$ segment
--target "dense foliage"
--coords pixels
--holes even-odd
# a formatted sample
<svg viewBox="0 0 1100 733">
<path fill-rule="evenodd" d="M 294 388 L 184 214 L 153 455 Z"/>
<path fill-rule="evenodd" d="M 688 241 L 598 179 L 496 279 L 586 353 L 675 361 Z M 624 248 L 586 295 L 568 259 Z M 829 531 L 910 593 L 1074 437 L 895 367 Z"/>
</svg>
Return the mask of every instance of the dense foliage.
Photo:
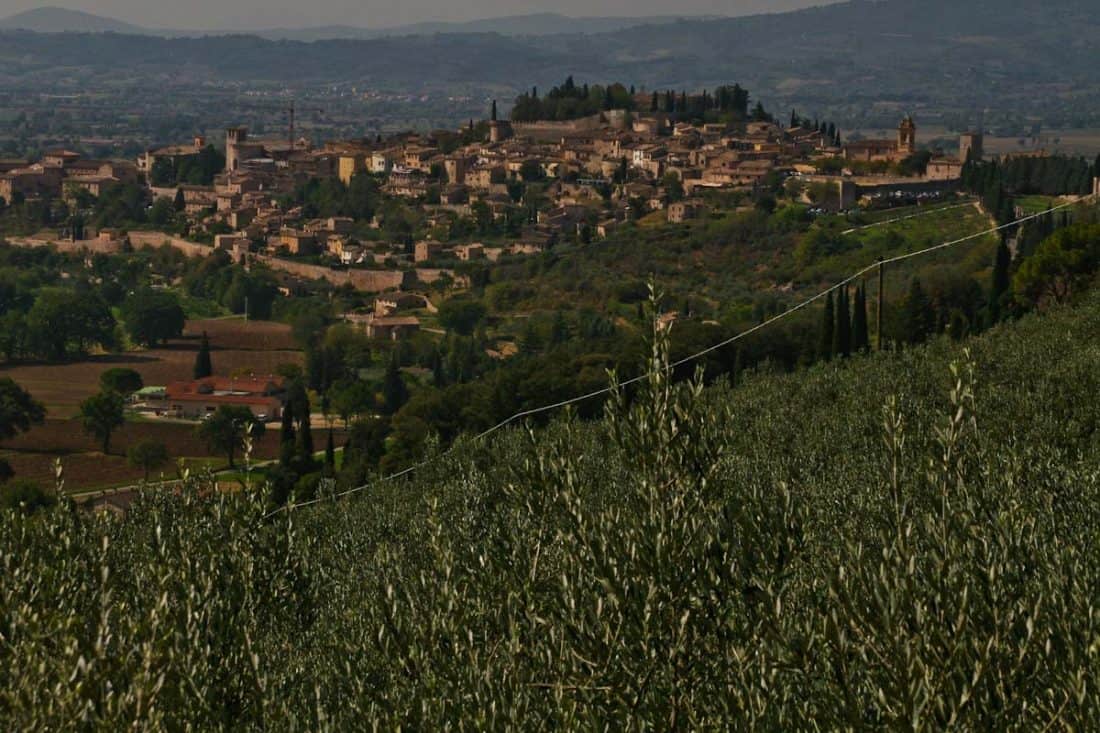
<svg viewBox="0 0 1100 733">
<path fill-rule="evenodd" d="M 980 195 L 986 208 L 1003 224 L 1016 219 L 1013 203 L 1013 196 L 1036 194 L 1052 196 L 1069 195 L 1087 195 L 1091 193 L 1094 177 L 1100 176 L 1100 157 L 1093 164 L 1083 158 L 1059 156 L 1020 156 L 1001 161 L 981 162 L 970 160 L 963 167 L 961 184 L 964 188 Z"/>
<path fill-rule="evenodd" d="M 466 444 L 406 480 L 376 484 L 361 496 L 266 518 L 259 486 L 239 496 L 204 496 L 204 480 L 192 477 L 182 493 L 149 495 L 121 521 L 51 510 L 0 518 L 1 614 L 0 715 L 8 727 L 63 727 L 76 720 L 89 727 L 344 729 L 375 722 L 386 728 L 432 729 L 723 728 L 734 722 L 745 729 L 1086 730 L 1100 725 L 1095 646 L 1100 575 L 1094 538 L 1100 470 L 1097 353 L 1100 301 L 1093 297 L 1077 311 L 1062 310 L 996 329 L 962 347 L 944 339 L 904 352 L 830 362 L 793 376 L 751 373 L 741 388 L 674 386 L 662 376 L 614 397 L 601 424 L 562 420 L 531 438 L 514 429 L 485 446 Z M 668 357 L 658 346 L 648 365 L 659 368 Z"/>
<path fill-rule="evenodd" d="M 169 339 L 182 335 L 185 323 L 185 314 L 176 296 L 168 292 L 148 290 L 140 290 L 129 295 L 121 306 L 121 316 L 130 337 L 135 343 L 145 346 L 153 347 Z"/>
<path fill-rule="evenodd" d="M 572 120 L 611 110 L 632 110 L 636 108 L 636 93 L 633 87 L 629 89 L 618 83 L 607 85 L 576 84 L 571 75 L 562 85 L 554 87 L 541 99 L 536 88 L 517 97 L 511 111 L 511 119 L 516 122 Z M 708 89 L 698 94 L 670 90 L 654 91 L 646 95 L 646 110 L 653 113 L 663 113 L 673 120 L 720 121 L 743 121 L 748 118 L 749 93 L 738 84 L 720 86 L 711 93 Z"/>
<path fill-rule="evenodd" d="M 357 485 L 373 470 L 397 471 L 414 462 L 437 437 L 446 449 L 460 434 L 480 432 L 517 413 L 598 389 L 608 367 L 635 376 L 645 327 L 646 274 L 654 274 L 670 287 L 659 305 L 665 317 L 677 319 L 671 346 L 676 361 L 722 342 L 882 257 L 900 254 L 990 228 L 989 218 L 980 208 L 952 204 L 889 227 L 850 228 L 900 214 L 893 211 L 844 216 L 809 217 L 803 207 L 788 204 L 773 211 L 758 206 L 687 226 L 631 227 L 592 247 L 560 246 L 540 256 L 468 264 L 472 288 L 440 301 L 434 317 L 447 335 L 423 332 L 400 342 L 374 341 L 344 323 L 331 323 L 339 312 L 322 299 L 294 299 L 283 313 L 306 352 L 305 376 L 323 410 L 326 404 L 346 423 L 368 421 L 370 442 L 348 441 L 342 467 L 334 473 L 339 489 Z M 1045 239 L 1070 224 L 1087 229 L 1097 212 L 1082 206 L 1039 217 L 1017 235 L 1014 260 L 1005 240 L 990 235 L 953 249 L 886 267 L 882 342 L 886 347 L 917 344 L 942 333 L 958 340 L 1044 304 L 1013 287 L 1013 278 Z M 831 316 L 807 308 L 736 344 L 710 350 L 701 361 L 707 383 L 761 365 L 787 372 L 836 355 L 845 356 L 879 343 L 877 287 L 872 276 L 836 293 Z M 1087 284 L 1097 268 L 1084 258 L 1074 276 L 1072 295 Z M 581 407 L 585 418 L 599 413 L 598 399 Z M 678 370 L 677 378 L 690 377 L 690 367 Z"/>
<path fill-rule="evenodd" d="M 187 316 L 238 313 L 257 319 L 271 319 L 279 293 L 274 273 L 256 265 L 247 271 L 222 251 L 205 258 L 189 258 L 170 247 L 111 255 L 97 254 L 87 258 L 43 248 L 27 249 L 0 244 L 0 356 L 9 361 L 38 359 L 63 360 L 79 358 L 97 350 L 112 350 L 125 345 L 126 336 L 136 345 L 153 347 L 181 334 Z"/>
<path fill-rule="evenodd" d="M 184 156 L 176 158 L 165 157 L 157 159 L 150 172 L 150 184 L 159 187 L 167 187 L 179 184 L 201 185 L 208 186 L 212 184 L 216 175 L 225 170 L 225 155 L 212 145 L 207 145 L 196 156 Z"/>
<path fill-rule="evenodd" d="M 515 122 L 526 122 L 542 120 L 571 120 L 614 109 L 627 110 L 634 108 L 634 101 L 631 92 L 620 83 L 605 85 L 576 84 L 571 75 L 562 85 L 554 87 L 541 99 L 536 88 L 516 98 L 510 117 Z"/>
<path fill-rule="evenodd" d="M 0 440 L 7 440 L 30 430 L 33 425 L 41 424 L 45 420 L 46 411 L 44 406 L 9 377 L 0 378 Z M 15 476 L 14 468 L 4 459 L 0 458 L 0 486 Z"/>
</svg>

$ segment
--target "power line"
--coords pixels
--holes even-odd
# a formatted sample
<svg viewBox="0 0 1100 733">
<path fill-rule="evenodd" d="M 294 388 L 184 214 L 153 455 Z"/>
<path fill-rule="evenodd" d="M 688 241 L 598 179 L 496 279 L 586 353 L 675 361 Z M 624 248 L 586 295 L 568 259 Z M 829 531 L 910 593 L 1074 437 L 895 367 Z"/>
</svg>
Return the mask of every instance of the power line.
<svg viewBox="0 0 1100 733">
<path fill-rule="evenodd" d="M 1075 201 L 1070 201 L 1040 212 L 973 234 L 909 253 L 878 261 L 865 267 L 838 283 L 808 298 L 780 313 L 742 332 L 665 367 L 662 371 L 668 371 L 689 363 L 742 339 L 804 309 L 838 289 L 847 285 L 877 268 L 952 247 L 1014 227 L 1069 207 L 1084 203 L 1097 196 L 1091 195 Z M 511 416 L 473 437 L 472 442 L 477 442 L 519 420 L 583 402 L 610 393 L 616 389 L 635 384 L 652 377 L 656 372 L 648 372 L 631 379 L 576 397 L 519 412 Z M 417 464 L 373 482 L 332 495 L 294 504 L 287 504 L 266 514 L 264 520 L 282 512 L 306 507 L 330 500 L 335 500 L 364 491 L 378 483 L 393 480 L 408 475 L 449 455 L 455 450 L 457 444 L 453 444 L 450 448 Z"/>
</svg>

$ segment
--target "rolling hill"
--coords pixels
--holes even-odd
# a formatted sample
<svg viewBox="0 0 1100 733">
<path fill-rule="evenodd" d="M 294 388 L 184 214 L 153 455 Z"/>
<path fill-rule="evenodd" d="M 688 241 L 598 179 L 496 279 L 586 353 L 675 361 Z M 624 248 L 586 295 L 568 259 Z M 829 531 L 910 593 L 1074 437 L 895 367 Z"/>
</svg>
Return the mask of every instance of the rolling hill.
<svg viewBox="0 0 1100 733">
<path fill-rule="evenodd" d="M 545 36 L 563 34 L 584 35 L 613 32 L 640 25 L 660 25 L 685 20 L 717 19 L 718 16 L 704 18 L 700 16 L 656 16 L 572 17 L 557 13 L 538 13 L 490 18 L 461 22 L 427 22 L 378 28 L 363 27 L 352 25 L 328 25 L 294 28 L 271 28 L 257 27 L 244 30 L 150 28 L 99 15 L 58 7 L 42 7 L 0 19 L 0 29 L 32 31 L 42 33 L 115 33 L 164 37 L 184 37 L 253 35 L 270 40 L 312 41 L 334 39 L 349 39 L 364 40 L 388 37 L 445 34 L 474 34 L 493 33 L 511 36 Z"/>
<path fill-rule="evenodd" d="M 0 19 L 0 29 L 11 30 L 25 30 L 43 33 L 60 33 L 64 32 L 141 34 L 148 33 L 147 29 L 115 19 L 80 11 L 57 7 L 41 7 Z"/>
<path fill-rule="evenodd" d="M 699 20 L 698 17 L 663 16 L 641 17 L 572 17 L 554 13 L 531 14 L 484 19 L 465 22 L 429 22 L 381 28 L 366 28 L 342 25 L 301 28 L 259 29 L 254 34 L 268 39 L 308 41 L 330 39 L 369 39 L 398 36 L 449 34 L 490 33 L 512 36 L 588 35 L 618 31 L 641 25 L 663 25 L 685 19 Z"/>
</svg>

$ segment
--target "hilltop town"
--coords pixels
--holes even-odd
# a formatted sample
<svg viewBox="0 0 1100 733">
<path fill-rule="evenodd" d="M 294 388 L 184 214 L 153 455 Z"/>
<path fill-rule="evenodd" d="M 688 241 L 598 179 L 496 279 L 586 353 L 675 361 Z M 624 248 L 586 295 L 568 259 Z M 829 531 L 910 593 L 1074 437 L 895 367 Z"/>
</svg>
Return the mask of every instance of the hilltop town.
<svg viewBox="0 0 1100 733">
<path fill-rule="evenodd" d="M 293 118 L 287 136 L 255 138 L 243 126 L 227 129 L 220 147 L 198 134 L 189 142 L 148 150 L 135 161 L 88 160 L 64 149 L 49 153 L 40 161 L 0 161 L 0 197 L 12 203 L 34 197 L 62 198 L 79 207 L 113 186 L 142 186 L 150 204 L 179 212 L 173 237 L 206 243 L 240 260 L 251 255 L 295 273 L 316 275 L 374 293 L 400 287 L 410 271 L 426 285 L 454 274 L 449 263 L 541 253 L 562 241 L 597 241 L 627 223 L 658 217 L 675 224 L 706 217 L 710 211 L 752 204 L 763 196 L 785 195 L 823 212 L 843 210 L 887 196 L 936 197 L 956 189 L 966 158 L 983 158 L 981 132 L 963 134 L 954 155 L 919 148 L 915 120 L 905 116 L 894 139 L 846 141 L 833 124 L 797 116 L 779 120 L 758 107 L 750 110 L 748 92 L 735 85 L 696 95 L 629 91 L 622 86 L 580 87 L 570 79 L 547 99 L 598 100 L 593 111 L 565 120 L 531 119 L 531 103 L 539 104 L 537 89 L 517 100 L 512 120 L 499 118 L 495 101 L 488 119 L 457 130 L 326 142 L 316 145 L 294 133 Z M 58 233 L 106 252 L 124 241 L 151 243 L 148 233 L 105 228 L 94 234 L 79 224 Z M 307 193 L 337 183 L 354 201 L 348 215 L 322 215 Z"/>
<path fill-rule="evenodd" d="M 965 132 L 945 151 L 920 139 L 917 119 L 905 113 L 887 138 L 848 137 L 833 121 L 770 112 L 737 83 L 694 93 L 581 83 L 570 78 L 545 92 L 532 87 L 506 107 L 490 100 L 485 117 L 452 129 L 319 141 L 300 133 L 292 116 L 282 135 L 253 135 L 245 125 L 149 148 L 132 160 L 95 159 L 61 148 L 34 160 L 0 160 L 0 290 L 3 324 L 0 352 L 7 372 L 47 387 L 52 435 L 26 438 L 34 445 L 61 445 L 74 417 L 101 388 L 120 395 L 116 374 L 102 387 L 94 372 L 65 369 L 102 356 L 131 370 L 119 424 L 150 423 L 188 439 L 224 407 L 265 425 L 282 419 L 293 402 L 297 421 L 337 431 L 371 423 L 384 441 L 340 480 L 349 483 L 366 470 L 404 465 L 423 451 L 433 433 L 448 441 L 554 397 L 565 398 L 604 382 L 607 370 L 633 366 L 649 299 L 648 279 L 660 282 L 658 322 L 675 327 L 676 348 L 712 343 L 723 333 L 763 321 L 800 297 L 871 261 L 973 233 L 1095 190 L 1098 166 L 1085 159 L 1030 152 L 990 157 L 981 131 Z M 992 305 L 981 292 L 998 237 L 985 236 L 970 260 L 929 268 L 922 287 L 908 294 L 900 271 L 885 283 L 894 291 L 874 307 L 891 314 L 873 328 L 877 338 L 913 344 L 933 333 L 965 333 L 989 323 Z M 773 362 L 789 370 L 820 360 L 824 351 L 804 313 L 782 333 L 720 357 L 719 373 Z M 320 480 L 308 441 L 281 458 L 283 489 L 305 480 L 312 492 Z M 1056 225 L 1052 217 L 1040 226 L 1016 230 L 1002 244 L 1023 257 Z M 45 458 L 17 450 L 18 471 L 40 476 Z M 213 448 L 202 443 L 185 449 L 190 460 L 206 460 Z M 75 480 L 102 483 L 103 465 Z M 132 475 L 132 468 L 114 456 L 115 476 Z M 921 317 L 900 317 L 911 301 Z M 263 456 L 281 455 L 269 440 Z"/>
</svg>

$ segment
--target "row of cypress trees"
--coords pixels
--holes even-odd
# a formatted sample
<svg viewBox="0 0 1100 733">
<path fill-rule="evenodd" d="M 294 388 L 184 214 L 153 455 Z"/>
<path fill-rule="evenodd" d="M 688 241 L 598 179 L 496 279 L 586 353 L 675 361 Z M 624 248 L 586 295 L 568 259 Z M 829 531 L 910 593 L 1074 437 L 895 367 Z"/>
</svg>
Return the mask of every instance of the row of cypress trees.
<svg viewBox="0 0 1100 733">
<path fill-rule="evenodd" d="M 821 342 L 819 351 L 822 359 L 828 361 L 834 358 L 846 358 L 855 353 L 862 353 L 868 351 L 870 347 L 866 306 L 866 286 L 861 284 L 854 289 L 854 295 L 850 297 L 848 285 L 840 286 L 826 296 Z"/>
<path fill-rule="evenodd" d="M 849 286 L 839 286 L 826 295 L 818 356 L 827 361 L 869 351 L 870 346 L 865 284 L 859 284 L 851 297 Z M 969 324 L 969 328 L 993 326 L 1011 314 L 1013 307 L 1013 297 L 1011 279 L 1012 255 L 1003 237 L 996 251 L 988 299 L 983 319 Z M 900 338 L 905 343 L 920 343 L 936 331 L 937 315 L 919 280 L 915 278 L 911 281 L 909 292 L 899 305 L 901 309 Z"/>
</svg>

